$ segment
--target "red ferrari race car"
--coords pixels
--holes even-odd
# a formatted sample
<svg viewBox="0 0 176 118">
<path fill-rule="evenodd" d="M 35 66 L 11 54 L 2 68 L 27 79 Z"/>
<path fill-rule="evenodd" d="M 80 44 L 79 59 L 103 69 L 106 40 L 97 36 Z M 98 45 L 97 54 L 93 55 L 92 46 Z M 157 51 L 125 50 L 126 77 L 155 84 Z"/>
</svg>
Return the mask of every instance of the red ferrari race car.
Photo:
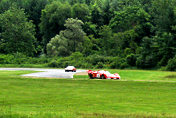
<svg viewBox="0 0 176 118">
<path fill-rule="evenodd" d="M 120 79 L 120 75 L 118 73 L 112 74 L 108 71 L 101 70 L 95 71 L 89 70 L 88 73 L 90 79 L 98 78 L 101 79 Z"/>
</svg>

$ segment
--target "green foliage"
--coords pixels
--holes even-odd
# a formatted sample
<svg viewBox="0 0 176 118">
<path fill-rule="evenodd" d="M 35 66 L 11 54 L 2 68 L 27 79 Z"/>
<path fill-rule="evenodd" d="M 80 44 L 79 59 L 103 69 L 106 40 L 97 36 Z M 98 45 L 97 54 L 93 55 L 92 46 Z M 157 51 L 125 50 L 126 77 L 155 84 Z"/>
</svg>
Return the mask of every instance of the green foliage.
<svg viewBox="0 0 176 118">
<path fill-rule="evenodd" d="M 103 12 L 101 8 L 96 4 L 95 3 L 92 7 L 91 14 L 91 22 L 97 25 L 98 26 L 102 26 L 104 21 L 103 18 Z"/>
<path fill-rule="evenodd" d="M 91 64 L 95 66 L 99 63 L 105 63 L 103 64 L 108 63 L 109 63 L 110 59 L 109 57 L 108 59 L 108 57 L 104 55 L 100 55 L 94 54 L 95 55 L 91 55 L 87 57 L 86 61 Z"/>
<path fill-rule="evenodd" d="M 136 64 L 138 68 L 151 68 L 156 67 L 157 63 L 156 57 L 155 57 L 152 55 L 148 55 L 144 57 L 141 57 L 141 56 L 137 58 Z"/>
<path fill-rule="evenodd" d="M 155 37 L 157 41 L 158 47 L 158 55 L 161 59 L 159 63 L 157 64 L 160 66 L 166 66 L 169 59 L 173 58 L 176 53 L 176 47 L 175 49 L 176 42 L 173 40 L 175 40 L 173 35 L 170 33 L 163 32 L 161 35 L 162 36 L 157 36 Z"/>
<path fill-rule="evenodd" d="M 72 53 L 73 52 L 77 51 L 81 52 L 83 48 L 82 45 L 84 41 L 85 35 L 84 31 L 82 29 L 83 22 L 82 21 L 77 19 L 69 18 L 68 20 L 67 18 L 65 25 L 63 25 L 67 28 L 59 33 L 61 34 L 59 35 L 57 35 L 53 38 L 51 40 L 47 45 L 47 53 L 52 56 L 66 56 Z"/>
<path fill-rule="evenodd" d="M 28 19 L 32 20 L 36 27 L 35 26 L 36 32 L 36 37 L 39 42 L 40 46 L 41 45 L 42 37 L 40 33 L 39 26 L 40 22 L 41 22 L 40 20 L 41 16 L 41 12 L 45 7 L 48 3 L 48 0 L 25 0 L 27 1 L 22 3 L 25 5 L 21 6 L 25 9 L 25 14 L 26 12 L 29 17 Z"/>
<path fill-rule="evenodd" d="M 123 62 L 122 64 L 121 62 L 120 69 L 124 69 L 129 67 L 129 66 L 127 62 Z"/>
<path fill-rule="evenodd" d="M 147 0 L 111 0 L 111 4 L 110 2 L 111 7 L 111 11 L 119 11 L 123 10 L 127 7 L 132 6 L 137 6 L 141 7 L 145 6 L 140 3 L 147 2 Z"/>
<path fill-rule="evenodd" d="M 58 64 L 56 60 L 53 60 L 49 62 L 48 65 L 50 67 L 58 67 Z"/>
<path fill-rule="evenodd" d="M 95 55 L 91 55 L 87 57 L 85 57 L 79 52 L 74 52 L 76 53 L 71 53 L 73 54 L 67 57 L 61 57 L 57 59 L 53 60 L 50 61 L 48 65 L 49 67 L 53 67 L 64 68 L 69 65 L 72 65 L 78 68 L 111 68 L 110 65 L 113 61 L 112 62 L 113 58 L 114 57 L 107 57 L 99 55 L 93 54 Z"/>
<path fill-rule="evenodd" d="M 40 26 L 40 30 L 43 35 L 43 44 L 45 48 L 50 39 L 56 35 L 57 33 L 58 35 L 60 31 L 64 29 L 64 24 L 66 19 L 70 17 L 71 17 L 71 6 L 67 3 L 63 3 L 56 1 L 52 2 L 52 3 L 47 5 L 42 11 L 41 21 Z"/>
<path fill-rule="evenodd" d="M 114 44 L 115 43 L 112 38 L 112 31 L 110 27 L 105 25 L 106 26 L 102 26 L 99 32 L 99 34 L 101 38 L 99 41 L 100 41 L 100 44 L 99 44 L 103 52 L 101 53 L 104 55 L 109 55 L 107 56 L 112 55 L 111 48 L 113 49 L 114 47 L 113 43 Z"/>
<path fill-rule="evenodd" d="M 31 58 L 33 57 L 28 57 L 22 53 L 16 53 L 12 54 L 4 55 L 6 54 L 0 54 L 0 64 L 44 64 L 48 63 L 50 59 L 45 57 L 44 58 L 42 57 L 39 58 L 35 57 Z"/>
<path fill-rule="evenodd" d="M 83 23 L 84 24 L 81 20 L 70 18 L 66 20 L 64 25 L 66 28 L 66 30 L 65 30 L 61 32 L 60 31 L 61 35 L 63 35 L 67 40 L 68 38 L 68 43 L 69 47 L 68 47 L 71 52 L 81 51 L 83 47 L 82 48 L 82 44 L 84 40 L 84 38 L 86 35 L 82 28 Z"/>
<path fill-rule="evenodd" d="M 104 69 L 104 64 L 102 62 L 98 62 L 96 66 L 96 68 L 102 69 L 103 67 Z"/>
<path fill-rule="evenodd" d="M 125 56 L 123 55 L 127 53 L 124 53 L 127 48 L 129 48 L 132 53 L 136 53 L 135 52 L 137 48 L 137 43 L 136 45 L 135 40 L 138 36 L 138 34 L 134 31 L 136 30 L 132 29 L 124 32 L 120 32 L 116 34 L 114 34 L 113 38 L 112 36 L 113 40 L 112 45 L 110 46 L 115 46 L 110 50 L 112 50 L 112 54 L 110 54 L 115 56 L 118 55 L 122 57 Z"/>
<path fill-rule="evenodd" d="M 68 42 L 66 38 L 62 36 L 58 35 L 55 36 L 55 37 L 51 39 L 49 43 L 47 45 L 47 54 L 51 56 L 67 56 L 69 54 L 69 50 L 67 48 L 68 46 Z"/>
<path fill-rule="evenodd" d="M 157 64 L 159 59 L 157 53 L 158 55 L 158 51 L 157 48 L 158 50 L 157 46 L 158 48 L 156 41 L 155 43 L 155 38 L 144 37 L 142 40 L 142 45 L 140 51 L 140 53 L 137 58 L 136 64 L 138 68 L 149 68 L 156 67 Z"/>
<path fill-rule="evenodd" d="M 11 3 L 4 0 L 1 0 L 0 3 L 0 13 L 2 13 L 10 8 L 11 4 Z"/>
<path fill-rule="evenodd" d="M 102 24 L 106 25 L 109 25 L 110 20 L 113 18 L 114 14 L 114 13 L 111 8 L 111 0 L 105 0 L 103 4 L 103 9 L 102 7 L 103 15 L 104 23 Z"/>
<path fill-rule="evenodd" d="M 167 66 L 166 65 L 166 70 L 171 71 L 176 71 L 176 55 L 175 57 L 169 60 Z"/>
<path fill-rule="evenodd" d="M 9 55 L 1 54 L 0 57 L 0 64 L 8 64 L 13 63 L 10 61 L 14 60 L 14 56 L 13 55 Z"/>
<path fill-rule="evenodd" d="M 150 15 L 141 8 L 140 7 L 132 6 L 133 7 L 128 7 L 124 10 L 123 10 L 120 12 L 116 12 L 116 14 L 114 18 L 113 17 L 110 23 L 110 26 L 113 30 L 115 32 L 123 32 L 127 30 L 129 30 L 137 26 L 137 25 L 141 25 L 149 21 Z"/>
<path fill-rule="evenodd" d="M 67 57 L 61 57 L 57 59 L 50 61 L 48 65 L 50 67 L 52 67 L 65 68 L 66 66 L 73 65 L 77 68 L 86 68 L 90 67 L 87 62 L 84 61 L 85 57 L 84 59 L 83 56 L 80 52 L 74 52 L 76 53 L 71 53 L 73 54 Z"/>
<path fill-rule="evenodd" d="M 156 26 L 154 29 L 157 31 L 155 32 L 159 31 L 166 32 L 171 30 L 171 27 L 174 23 L 175 14 L 174 16 L 174 10 L 173 10 L 176 4 L 175 0 L 154 0 L 153 2 L 152 0 L 152 5 L 150 6 L 152 6 L 150 10 L 151 14 L 153 18 L 153 21 Z"/>
<path fill-rule="evenodd" d="M 73 5 L 72 10 L 72 16 L 73 18 L 77 18 L 83 21 L 84 22 L 88 21 L 89 19 L 90 14 L 89 7 L 85 4 L 80 4 L 76 3 L 78 4 Z"/>
<path fill-rule="evenodd" d="M 89 56 L 89 55 L 93 54 L 93 47 L 94 45 L 91 39 L 90 38 L 86 36 L 84 39 L 83 46 L 84 47 L 82 51 L 81 51 L 85 56 Z"/>
<path fill-rule="evenodd" d="M 90 22 L 85 22 L 84 26 L 83 24 L 83 29 L 87 34 L 88 35 L 92 35 L 96 37 L 98 37 L 97 25 L 94 24 Z"/>
<path fill-rule="evenodd" d="M 35 30 L 32 21 L 28 21 L 23 9 L 20 9 L 15 6 L 13 6 L 7 11 L 6 11 L 2 14 L 0 14 L 0 23 L 2 31 L 1 35 L 2 40 L 0 42 L 1 42 L 0 46 L 2 51 L 3 50 L 6 53 L 16 53 L 18 52 L 23 53 L 26 55 L 33 55 L 34 51 L 35 53 L 35 48 L 34 44 L 36 40 L 35 35 Z"/>
<path fill-rule="evenodd" d="M 0 3 L 0 13 L 4 13 L 5 11 L 9 10 L 9 8 L 15 5 L 21 8 L 25 7 L 24 6 L 24 4 L 23 0 L 1 0 Z"/>
<path fill-rule="evenodd" d="M 131 55 L 127 55 L 126 60 L 128 65 L 129 64 L 131 66 L 136 66 L 136 56 L 133 54 L 129 54 Z"/>
<path fill-rule="evenodd" d="M 59 56 L 65 57 L 70 56 L 73 52 L 78 52 L 82 53 L 84 58 L 90 60 L 96 55 L 103 56 L 113 57 L 113 58 L 117 57 L 122 61 L 118 62 L 113 62 L 113 59 L 107 62 L 105 61 L 95 62 L 89 61 L 84 64 L 77 64 L 81 67 L 102 66 L 106 68 L 123 68 L 135 66 L 139 68 L 159 68 L 167 65 L 169 60 L 173 58 L 176 54 L 176 40 L 176 4 L 175 0 L 25 0 L 25 2 L 21 0 L 0 0 L 0 53 L 6 54 L 17 53 L 23 53 L 29 56 L 38 56 L 41 54 L 46 54 L 54 59 Z M 64 66 L 70 63 L 69 61 L 65 61 Z M 58 63 L 57 59 L 55 63 Z"/>
<path fill-rule="evenodd" d="M 113 58 L 113 56 L 111 61 L 112 61 L 110 64 L 110 68 L 115 69 L 122 69 L 130 67 L 129 66 L 124 58 L 116 57 Z"/>
</svg>

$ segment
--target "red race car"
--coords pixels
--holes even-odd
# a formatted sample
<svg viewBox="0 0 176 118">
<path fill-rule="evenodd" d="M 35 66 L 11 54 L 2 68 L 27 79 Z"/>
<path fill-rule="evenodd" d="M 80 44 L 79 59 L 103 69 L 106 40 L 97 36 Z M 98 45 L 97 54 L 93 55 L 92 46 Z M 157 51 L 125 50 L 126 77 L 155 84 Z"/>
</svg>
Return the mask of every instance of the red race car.
<svg viewBox="0 0 176 118">
<path fill-rule="evenodd" d="M 118 73 L 112 74 L 108 71 L 101 70 L 95 71 L 90 70 L 89 69 L 88 74 L 91 80 L 92 79 L 96 78 L 103 79 L 120 79 L 120 75 Z"/>
</svg>

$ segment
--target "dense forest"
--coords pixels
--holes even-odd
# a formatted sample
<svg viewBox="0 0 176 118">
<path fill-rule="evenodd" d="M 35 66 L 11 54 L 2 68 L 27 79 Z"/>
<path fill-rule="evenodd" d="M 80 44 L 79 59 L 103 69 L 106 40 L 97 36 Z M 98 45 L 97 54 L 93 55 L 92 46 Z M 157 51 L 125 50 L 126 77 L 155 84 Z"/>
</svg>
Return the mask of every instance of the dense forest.
<svg viewBox="0 0 176 118">
<path fill-rule="evenodd" d="M 173 71 L 176 70 L 176 0 L 0 0 L 0 64 L 7 63 L 11 64 L 15 63 L 19 64 L 24 63 L 48 63 L 48 66 L 55 67 L 64 67 L 67 65 L 75 65 L 76 67 L 87 68 L 135 68 L 149 69 L 158 68 L 165 70 L 169 70 Z"/>
</svg>

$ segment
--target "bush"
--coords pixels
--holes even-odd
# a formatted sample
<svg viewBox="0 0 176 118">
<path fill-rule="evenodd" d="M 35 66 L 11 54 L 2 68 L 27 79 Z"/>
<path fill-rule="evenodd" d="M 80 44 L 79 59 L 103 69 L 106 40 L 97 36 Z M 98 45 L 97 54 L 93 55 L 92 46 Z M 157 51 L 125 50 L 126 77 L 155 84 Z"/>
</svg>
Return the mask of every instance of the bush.
<svg viewBox="0 0 176 118">
<path fill-rule="evenodd" d="M 53 60 L 47 64 L 49 65 L 47 66 L 52 67 L 58 67 L 58 64 L 56 60 Z"/>
<path fill-rule="evenodd" d="M 70 61 L 70 57 L 62 57 L 58 59 L 57 62 L 58 66 L 57 67 L 61 68 L 65 68 L 66 66 L 71 65 Z"/>
<path fill-rule="evenodd" d="M 101 55 L 93 55 L 86 57 L 84 57 L 80 52 L 76 52 L 71 55 L 67 57 L 59 57 L 48 58 L 45 56 L 37 58 L 38 57 L 29 57 L 24 55 L 20 53 L 13 54 L 9 55 L 0 54 L 0 64 L 18 64 L 22 65 L 29 64 L 45 64 L 49 67 L 61 68 L 65 68 L 67 66 L 72 65 L 76 67 L 77 68 L 114 68 L 125 68 L 129 66 L 124 58 L 116 57 L 108 57 Z"/>
<path fill-rule="evenodd" d="M 38 58 L 34 58 L 30 57 L 28 60 L 28 63 L 33 64 L 39 64 L 48 63 L 49 62 L 49 58 L 41 58 L 43 57 Z"/>
<path fill-rule="evenodd" d="M 107 57 L 102 55 L 93 54 L 95 55 L 91 55 L 86 58 L 86 62 L 87 62 L 93 65 L 96 65 L 100 62 L 104 64 L 106 63 L 110 63 L 111 61 L 111 57 Z"/>
<path fill-rule="evenodd" d="M 83 62 L 81 68 L 93 68 L 93 65 L 89 63 L 85 62 L 84 64 Z"/>
<path fill-rule="evenodd" d="M 83 57 L 83 56 L 80 52 L 76 52 L 71 55 L 72 56 L 66 57 L 61 57 L 58 59 L 53 60 L 55 61 L 51 60 L 53 61 L 49 62 L 48 66 L 51 67 L 55 67 L 64 68 L 69 65 L 72 65 L 76 67 L 77 68 L 105 68 L 110 66 L 110 62 L 111 64 L 113 60 L 112 61 L 112 57 L 106 57 L 99 55 L 98 56 L 92 55 L 88 57 Z"/>
<path fill-rule="evenodd" d="M 17 64 L 23 64 L 28 63 L 29 59 L 27 56 L 21 53 L 16 53 L 12 54 L 14 55 L 14 61 L 13 59 L 14 62 L 12 63 Z"/>
<path fill-rule="evenodd" d="M 138 68 L 145 68 L 143 69 L 147 68 L 151 68 L 156 67 L 157 63 L 157 58 L 155 56 L 151 55 L 146 55 L 148 56 L 143 57 L 145 56 L 140 56 L 137 58 L 136 65 Z"/>
<path fill-rule="evenodd" d="M 13 62 L 15 58 L 13 55 L 8 55 L 0 54 L 0 64 L 13 64 Z"/>
<path fill-rule="evenodd" d="M 127 64 L 129 64 L 131 66 L 136 66 L 136 56 L 133 54 L 131 54 L 127 56 L 126 59 Z"/>
<path fill-rule="evenodd" d="M 176 71 L 176 55 L 174 58 L 169 60 L 167 66 L 166 65 L 166 70 L 171 71 Z"/>
<path fill-rule="evenodd" d="M 120 69 L 128 68 L 130 66 L 125 62 L 124 62 L 120 65 Z"/>
<path fill-rule="evenodd" d="M 123 59 L 119 57 L 115 57 L 111 59 L 113 60 L 112 61 L 110 65 L 110 68 L 114 69 L 118 69 L 121 68 L 121 65 L 123 61 L 122 62 Z"/>
<path fill-rule="evenodd" d="M 50 59 L 46 58 L 42 58 L 44 57 L 39 58 L 35 57 L 29 57 L 21 53 L 13 53 L 15 54 L 10 54 L 4 55 L 6 54 L 0 54 L 0 64 L 42 64 L 50 62 L 48 60 Z"/>
<path fill-rule="evenodd" d="M 104 64 L 102 62 L 98 62 L 98 65 L 97 63 L 96 68 L 101 68 L 99 69 L 104 68 Z"/>
</svg>

